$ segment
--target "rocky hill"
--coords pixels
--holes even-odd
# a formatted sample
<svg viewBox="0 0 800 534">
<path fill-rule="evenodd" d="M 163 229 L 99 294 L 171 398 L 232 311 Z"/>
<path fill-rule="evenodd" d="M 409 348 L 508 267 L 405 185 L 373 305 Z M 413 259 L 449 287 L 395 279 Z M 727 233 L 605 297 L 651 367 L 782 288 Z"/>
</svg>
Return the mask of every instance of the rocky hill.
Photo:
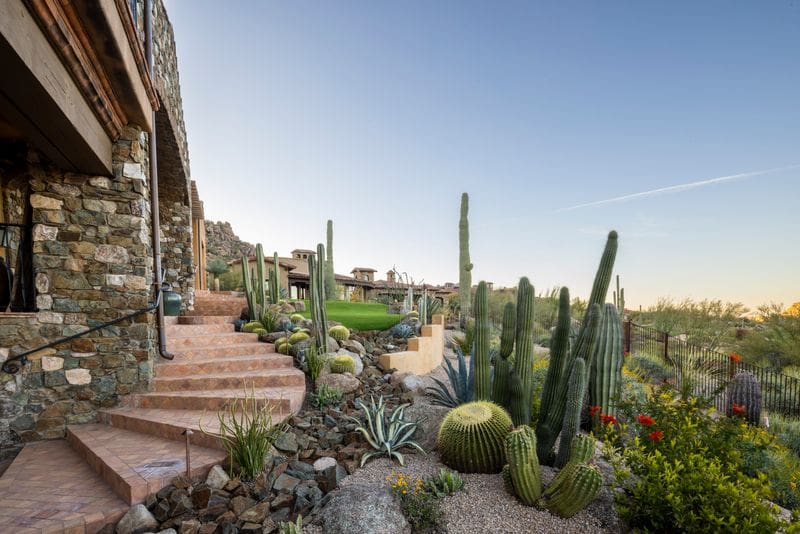
<svg viewBox="0 0 800 534">
<path fill-rule="evenodd" d="M 239 259 L 244 255 L 250 255 L 255 253 L 255 245 L 241 240 L 233 231 L 230 223 L 221 221 L 216 222 L 205 220 L 206 232 L 206 247 L 208 259 L 221 258 L 227 262 L 235 259 Z"/>
</svg>

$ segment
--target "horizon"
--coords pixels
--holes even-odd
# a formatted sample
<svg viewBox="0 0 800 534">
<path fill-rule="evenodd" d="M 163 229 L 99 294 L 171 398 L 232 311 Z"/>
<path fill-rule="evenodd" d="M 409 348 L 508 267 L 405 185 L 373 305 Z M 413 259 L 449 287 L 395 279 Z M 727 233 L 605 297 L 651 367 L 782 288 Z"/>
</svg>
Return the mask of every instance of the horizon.
<svg viewBox="0 0 800 534">
<path fill-rule="evenodd" d="M 364 264 L 384 273 L 394 266 L 427 283 L 457 282 L 458 202 L 462 191 L 469 192 L 473 279 L 511 287 L 527 275 L 539 292 L 562 284 L 585 299 L 608 231 L 615 228 L 621 236 L 616 268 L 632 309 L 653 304 L 661 297 L 739 301 L 752 308 L 769 302 L 800 302 L 794 271 L 799 259 L 798 230 L 800 112 L 794 101 L 800 76 L 793 53 L 800 7 L 788 4 L 733 6 L 723 2 L 601 5 L 579 2 L 567 5 L 456 3 L 361 4 L 262 3 L 230 5 L 222 18 L 212 3 L 171 0 L 167 2 L 176 37 L 192 169 L 209 220 L 229 221 L 237 236 L 283 254 L 324 241 L 326 219 L 334 220 L 334 262 L 339 273 Z M 236 206 L 226 202 L 234 192 L 240 193 Z"/>
</svg>

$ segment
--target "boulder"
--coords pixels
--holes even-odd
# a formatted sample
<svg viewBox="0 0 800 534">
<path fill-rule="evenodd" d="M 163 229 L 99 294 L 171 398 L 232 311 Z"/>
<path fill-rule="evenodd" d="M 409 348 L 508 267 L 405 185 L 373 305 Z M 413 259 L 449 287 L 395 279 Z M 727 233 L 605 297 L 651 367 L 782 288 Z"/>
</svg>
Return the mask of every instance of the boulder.
<svg viewBox="0 0 800 534">
<path fill-rule="evenodd" d="M 340 342 L 341 347 L 351 352 L 359 354 L 360 356 L 364 356 L 367 352 L 364 346 L 359 342 L 352 339 L 348 339 Z"/>
<path fill-rule="evenodd" d="M 435 447 L 439 428 L 444 417 L 450 410 L 450 408 L 430 404 L 425 397 L 419 396 L 414 399 L 414 403 L 405 410 L 404 415 L 406 420 L 420 423 L 414 436 L 414 438 L 421 447 L 428 451 L 432 451 Z"/>
<path fill-rule="evenodd" d="M 122 518 L 116 527 L 116 534 L 132 534 L 150 531 L 154 531 L 158 528 L 159 524 L 155 517 L 151 514 L 143 504 L 137 504 L 130 508 L 126 514 Z"/>
<path fill-rule="evenodd" d="M 330 500 L 320 513 L 323 530 L 326 534 L 401 534 L 410 533 L 411 529 L 397 502 L 384 486 L 361 484 L 352 484 L 341 488 L 331 494 Z"/>
<path fill-rule="evenodd" d="M 329 373 L 319 377 L 317 381 L 317 386 L 324 384 L 330 387 L 338 387 L 345 394 L 352 393 L 358 390 L 361 385 L 360 381 L 350 373 L 336 374 Z"/>
<path fill-rule="evenodd" d="M 306 306 L 304 301 L 298 300 L 296 301 L 290 301 L 289 304 L 291 304 L 296 312 L 302 312 L 306 311 Z"/>
<path fill-rule="evenodd" d="M 425 394 L 425 384 L 423 380 L 420 376 L 413 374 L 408 374 L 401 380 L 400 385 L 401 389 L 405 392 L 410 392 L 418 394 Z"/>
</svg>

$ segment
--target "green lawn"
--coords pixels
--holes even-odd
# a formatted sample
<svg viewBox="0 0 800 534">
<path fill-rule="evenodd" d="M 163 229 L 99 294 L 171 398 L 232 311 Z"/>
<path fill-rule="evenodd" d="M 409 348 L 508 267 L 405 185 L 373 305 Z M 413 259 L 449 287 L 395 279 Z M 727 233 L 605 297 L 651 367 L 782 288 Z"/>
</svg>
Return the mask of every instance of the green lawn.
<svg viewBox="0 0 800 534">
<path fill-rule="evenodd" d="M 386 330 L 403 319 L 401 315 L 387 313 L 387 305 L 376 303 L 370 303 L 335 301 L 328 301 L 326 305 L 328 320 L 337 321 L 351 329 L 360 331 L 373 330 Z M 309 301 L 305 300 L 307 311 L 300 314 L 310 319 Z"/>
</svg>

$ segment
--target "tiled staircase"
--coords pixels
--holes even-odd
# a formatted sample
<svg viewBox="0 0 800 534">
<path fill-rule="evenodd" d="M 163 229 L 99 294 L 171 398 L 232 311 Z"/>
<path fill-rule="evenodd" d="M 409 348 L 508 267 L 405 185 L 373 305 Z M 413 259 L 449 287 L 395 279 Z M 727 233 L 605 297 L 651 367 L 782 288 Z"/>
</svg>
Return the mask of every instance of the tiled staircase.
<svg viewBox="0 0 800 534">
<path fill-rule="evenodd" d="M 192 430 L 190 451 L 192 475 L 203 474 L 226 457 L 215 434 L 219 430 L 218 410 L 247 391 L 256 396 L 261 404 L 273 406 L 276 420 L 300 409 L 304 398 L 305 382 L 303 373 L 293 367 L 292 358 L 276 353 L 272 345 L 258 342 L 256 334 L 235 333 L 233 324 L 243 305 L 243 298 L 233 294 L 211 294 L 200 292 L 196 296 L 195 311 L 181 317 L 167 318 L 168 349 L 176 355 L 173 361 L 161 360 L 156 363 L 154 381 L 150 392 L 128 396 L 120 407 L 100 411 L 97 423 L 68 426 L 66 441 L 46 441 L 27 445 L 0 479 L 0 532 L 95 532 L 105 524 L 118 520 L 131 504 L 142 502 L 147 495 L 160 489 L 186 470 L 185 430 Z"/>
</svg>

